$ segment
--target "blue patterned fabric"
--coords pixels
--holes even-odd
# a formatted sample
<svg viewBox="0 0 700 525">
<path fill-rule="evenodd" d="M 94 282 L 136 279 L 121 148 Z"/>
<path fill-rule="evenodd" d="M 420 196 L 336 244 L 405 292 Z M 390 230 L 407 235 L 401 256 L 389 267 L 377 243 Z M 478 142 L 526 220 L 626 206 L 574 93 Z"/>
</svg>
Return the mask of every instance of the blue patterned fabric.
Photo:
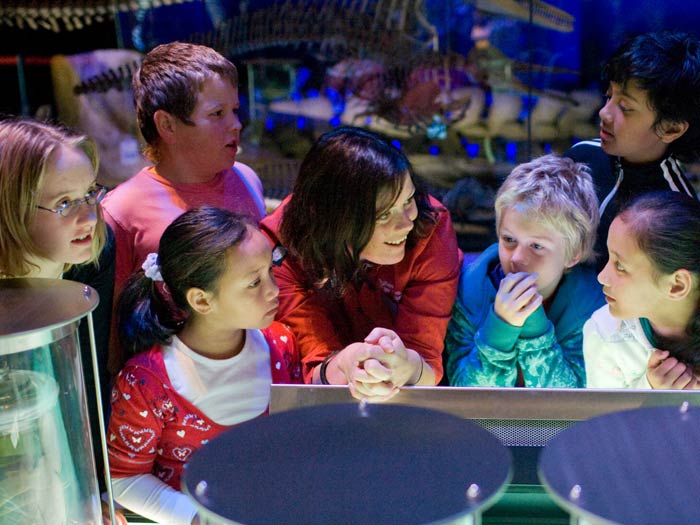
<svg viewBox="0 0 700 525">
<path fill-rule="evenodd" d="M 512 326 L 500 319 L 494 312 L 493 305 L 497 290 L 487 274 L 498 259 L 498 244 L 488 247 L 474 262 L 463 264 L 457 296 L 445 340 L 446 368 L 450 386 L 515 386 L 520 365 L 525 387 L 585 387 L 585 373 L 582 346 L 582 327 L 593 312 L 605 303 L 600 284 L 596 281 L 596 273 L 589 267 L 578 265 L 565 274 L 547 312 L 541 307 L 531 315 L 522 327 Z"/>
</svg>

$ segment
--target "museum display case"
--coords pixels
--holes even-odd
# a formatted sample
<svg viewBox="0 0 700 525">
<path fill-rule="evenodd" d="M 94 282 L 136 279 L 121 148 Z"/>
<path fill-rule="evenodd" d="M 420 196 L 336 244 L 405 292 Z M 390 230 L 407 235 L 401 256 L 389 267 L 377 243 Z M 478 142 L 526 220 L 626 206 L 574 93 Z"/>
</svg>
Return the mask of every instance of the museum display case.
<svg viewBox="0 0 700 525">
<path fill-rule="evenodd" d="M 682 0 L 405 0 L 29 0 L 4 0 L 0 6 L 0 79 L 4 86 L 0 114 L 56 119 L 93 137 L 100 148 L 100 181 L 113 188 L 146 165 L 132 101 L 131 82 L 143 55 L 160 43 L 180 40 L 211 46 L 233 61 L 238 69 L 243 132 L 237 159 L 253 167 L 262 180 L 268 212 L 290 193 L 301 161 L 316 137 L 336 126 L 353 125 L 383 132 L 408 156 L 422 185 L 448 208 L 464 255 L 471 260 L 495 240 L 493 204 L 498 186 L 516 164 L 549 152 L 563 153 L 576 142 L 599 137 L 599 111 L 606 97 L 600 74 L 607 59 L 620 44 L 633 35 L 666 29 L 700 32 L 700 7 Z M 0 523 L 29 523 L 27 516 L 52 515 L 52 522 L 99 523 L 99 505 L 75 335 L 75 325 L 92 307 L 80 290 L 62 291 L 85 309 L 65 310 L 64 302 L 33 317 L 19 316 L 24 307 L 2 302 L 5 323 L 30 322 L 39 339 L 16 337 L 11 323 L 0 338 Z M 571 517 L 547 494 L 537 475 L 537 459 L 552 438 L 577 422 L 608 413 L 642 407 L 700 405 L 696 394 L 665 392 L 417 387 L 404 389 L 392 402 L 443 411 L 473 421 L 490 432 L 513 454 L 513 477 L 481 519 L 486 524 L 568 524 Z M 355 403 L 345 387 L 273 386 L 270 413 L 330 403 Z M 689 182 L 700 188 L 700 164 L 686 164 Z M 127 513 L 130 523 L 148 522 Z M 78 446 L 68 439 L 81 435 Z"/>
<path fill-rule="evenodd" d="M 100 496 L 93 452 L 77 327 L 97 305 L 97 294 L 92 288 L 74 282 L 46 279 L 0 279 L 0 473 L 0 522 L 7 525 L 44 524 L 101 524 Z"/>
</svg>

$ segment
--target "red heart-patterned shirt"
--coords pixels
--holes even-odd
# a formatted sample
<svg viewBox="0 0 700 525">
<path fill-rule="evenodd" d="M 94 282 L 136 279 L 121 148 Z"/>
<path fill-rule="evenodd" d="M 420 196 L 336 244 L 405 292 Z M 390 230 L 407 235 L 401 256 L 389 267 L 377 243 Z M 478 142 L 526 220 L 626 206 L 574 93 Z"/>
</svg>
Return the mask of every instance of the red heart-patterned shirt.
<svg viewBox="0 0 700 525">
<path fill-rule="evenodd" d="M 150 473 L 175 489 L 180 491 L 180 478 L 183 466 L 195 451 L 222 432 L 232 427 L 216 423 L 191 402 L 177 392 L 169 378 L 160 346 L 155 346 L 129 360 L 123 370 L 118 374 L 112 394 L 112 410 L 107 435 L 111 476 L 118 478 Z M 300 359 L 293 335 L 285 325 L 275 322 L 269 327 L 261 331 L 269 346 L 272 383 L 301 383 Z"/>
</svg>

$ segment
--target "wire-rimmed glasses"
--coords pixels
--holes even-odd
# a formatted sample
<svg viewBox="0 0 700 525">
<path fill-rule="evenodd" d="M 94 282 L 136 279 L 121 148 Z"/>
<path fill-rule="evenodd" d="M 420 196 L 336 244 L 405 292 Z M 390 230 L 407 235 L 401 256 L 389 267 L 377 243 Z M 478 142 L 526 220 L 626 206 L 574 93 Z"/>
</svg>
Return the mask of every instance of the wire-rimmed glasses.
<svg viewBox="0 0 700 525">
<path fill-rule="evenodd" d="M 99 203 L 103 199 L 107 192 L 107 188 L 104 186 L 99 186 L 94 189 L 87 192 L 85 196 L 75 200 L 63 202 L 61 205 L 54 209 L 48 208 L 38 205 L 37 208 L 57 214 L 63 217 L 69 217 L 79 210 L 82 205 L 86 204 L 90 206 L 94 206 Z"/>
</svg>

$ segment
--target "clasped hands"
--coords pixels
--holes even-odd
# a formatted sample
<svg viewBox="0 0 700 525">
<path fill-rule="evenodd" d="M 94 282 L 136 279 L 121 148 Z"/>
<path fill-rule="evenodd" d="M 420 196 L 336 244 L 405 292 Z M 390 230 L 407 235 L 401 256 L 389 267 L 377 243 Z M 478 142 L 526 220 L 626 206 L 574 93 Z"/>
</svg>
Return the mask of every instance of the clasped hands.
<svg viewBox="0 0 700 525">
<path fill-rule="evenodd" d="M 374 328 L 363 341 L 346 346 L 335 358 L 338 368 L 345 376 L 351 393 L 356 399 L 366 399 L 371 402 L 386 401 L 398 393 L 400 387 L 409 384 L 414 384 L 419 381 L 423 366 L 428 367 L 414 350 L 407 349 L 401 339 L 394 331 L 383 328 Z"/>
</svg>

